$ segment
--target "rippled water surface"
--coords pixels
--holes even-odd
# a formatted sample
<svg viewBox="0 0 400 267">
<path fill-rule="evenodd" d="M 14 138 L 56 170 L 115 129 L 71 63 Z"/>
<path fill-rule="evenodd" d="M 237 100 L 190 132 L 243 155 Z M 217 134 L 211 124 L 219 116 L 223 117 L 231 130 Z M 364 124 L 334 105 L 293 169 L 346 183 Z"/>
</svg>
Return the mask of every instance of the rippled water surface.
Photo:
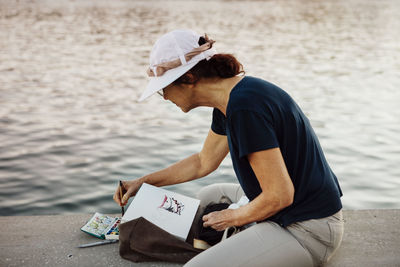
<svg viewBox="0 0 400 267">
<path fill-rule="evenodd" d="M 400 208 L 400 0 L 259 1 L 72 1 L 0 1 L 0 215 L 119 212 L 119 208 L 111 199 L 119 177 L 135 178 L 159 169 L 200 150 L 210 125 L 211 109 L 201 108 L 184 115 L 178 108 L 156 96 L 143 103 L 136 102 L 146 83 L 145 71 L 152 43 L 163 33 L 178 28 L 191 28 L 201 33 L 206 32 L 215 40 L 218 51 L 235 54 L 245 67 L 247 74 L 264 78 L 280 86 L 292 95 L 310 118 L 332 168 L 338 176 L 344 193 L 343 202 L 346 209 Z M 170 188 L 191 196 L 204 185 L 215 182 L 236 181 L 229 157 L 216 172 L 206 178 Z"/>
</svg>

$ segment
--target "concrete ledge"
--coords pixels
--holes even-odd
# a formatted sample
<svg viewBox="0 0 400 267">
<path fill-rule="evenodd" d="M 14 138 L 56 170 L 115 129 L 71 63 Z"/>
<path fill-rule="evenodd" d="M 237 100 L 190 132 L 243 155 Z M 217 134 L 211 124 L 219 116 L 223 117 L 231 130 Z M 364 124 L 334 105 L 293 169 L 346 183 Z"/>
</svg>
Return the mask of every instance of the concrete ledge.
<svg viewBox="0 0 400 267">
<path fill-rule="evenodd" d="M 79 214 L 77 215 L 35 216 L 22 216 L 0 217 L 0 224 L 4 227 L 0 233 L 0 266 L 138 266 L 182 266 L 178 264 L 158 263 L 144 263 L 136 264 L 125 260 L 120 257 L 118 251 L 118 243 L 83 249 L 75 248 L 80 244 L 92 242 L 99 240 L 80 231 L 80 227 L 93 215 L 89 214 Z M 345 234 L 342 246 L 327 266 L 331 267 L 344 266 L 360 266 L 364 267 L 373 266 L 400 266 L 400 210 L 369 210 L 351 211 L 344 211 L 345 225 Z"/>
<path fill-rule="evenodd" d="M 341 246 L 327 266 L 332 267 L 346 266 L 379 267 L 400 266 L 400 210 L 384 210 L 374 210 L 344 211 L 345 229 L 344 237 Z"/>
</svg>

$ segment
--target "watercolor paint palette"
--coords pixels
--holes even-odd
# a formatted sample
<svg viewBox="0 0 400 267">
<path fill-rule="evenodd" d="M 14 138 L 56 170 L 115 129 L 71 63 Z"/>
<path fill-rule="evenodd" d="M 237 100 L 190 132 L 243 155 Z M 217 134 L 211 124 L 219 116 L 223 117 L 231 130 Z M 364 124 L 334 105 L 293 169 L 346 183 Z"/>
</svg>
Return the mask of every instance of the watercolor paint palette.
<svg viewBox="0 0 400 267">
<path fill-rule="evenodd" d="M 119 225 L 121 221 L 122 220 L 118 218 L 118 219 L 110 229 L 105 235 L 105 239 L 119 240 L 119 230 L 118 225 Z"/>
<path fill-rule="evenodd" d="M 84 232 L 101 239 L 119 239 L 119 235 L 118 226 L 121 220 L 117 217 L 113 217 L 96 212 L 93 216 L 81 229 Z"/>
</svg>

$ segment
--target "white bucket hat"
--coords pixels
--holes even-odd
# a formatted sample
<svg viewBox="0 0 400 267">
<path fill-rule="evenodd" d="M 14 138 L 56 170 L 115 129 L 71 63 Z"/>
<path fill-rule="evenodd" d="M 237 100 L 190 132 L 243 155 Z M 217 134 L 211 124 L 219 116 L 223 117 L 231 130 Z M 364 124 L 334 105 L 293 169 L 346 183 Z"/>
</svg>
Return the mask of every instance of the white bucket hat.
<svg viewBox="0 0 400 267">
<path fill-rule="evenodd" d="M 200 61 L 204 59 L 209 59 L 218 52 L 212 47 L 213 41 L 208 39 L 207 34 L 205 37 L 206 43 L 200 46 L 198 43 L 201 36 L 192 30 L 175 30 L 164 35 L 159 39 L 155 43 L 150 56 L 150 66 L 147 72 L 150 77 L 147 87 L 139 99 L 139 103 L 144 100 L 160 90 L 161 90 L 176 80 L 193 67 Z"/>
</svg>

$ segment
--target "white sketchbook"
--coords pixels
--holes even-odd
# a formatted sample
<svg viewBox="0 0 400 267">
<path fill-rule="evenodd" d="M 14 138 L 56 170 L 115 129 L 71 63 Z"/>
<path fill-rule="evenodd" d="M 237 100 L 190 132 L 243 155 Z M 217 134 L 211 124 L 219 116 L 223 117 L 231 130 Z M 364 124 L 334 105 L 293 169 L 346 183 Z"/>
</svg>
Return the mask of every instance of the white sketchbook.
<svg viewBox="0 0 400 267">
<path fill-rule="evenodd" d="M 144 183 L 139 190 L 122 218 L 122 222 L 126 222 L 141 217 L 143 217 L 164 230 L 184 240 L 186 239 L 198 208 L 200 201 L 196 199 L 192 198 Z"/>
</svg>

